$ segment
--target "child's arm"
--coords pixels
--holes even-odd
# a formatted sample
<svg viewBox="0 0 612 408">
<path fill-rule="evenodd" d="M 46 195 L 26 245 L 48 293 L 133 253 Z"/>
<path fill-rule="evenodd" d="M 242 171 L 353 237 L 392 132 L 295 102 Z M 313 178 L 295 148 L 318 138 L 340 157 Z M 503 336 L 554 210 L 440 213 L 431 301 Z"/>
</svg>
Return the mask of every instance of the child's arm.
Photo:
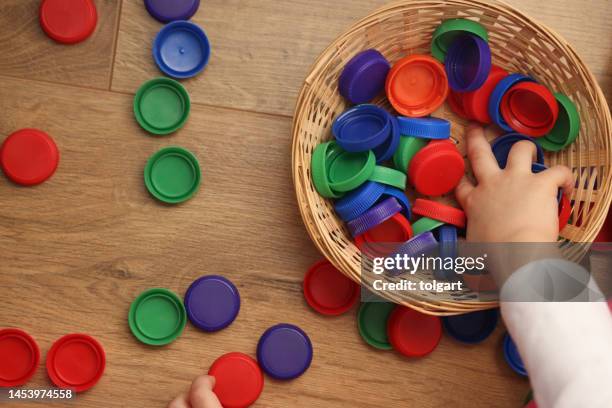
<svg viewBox="0 0 612 408">
<path fill-rule="evenodd" d="M 183 394 L 172 401 L 168 406 L 168 408 L 223 408 L 217 397 L 212 390 L 214 388 L 215 380 L 212 376 L 203 375 L 196 378 L 193 382 L 188 393 Z"/>
<path fill-rule="evenodd" d="M 539 408 L 612 407 L 612 388 L 609 383 L 612 376 L 612 318 L 605 302 L 577 303 L 555 303 L 549 302 L 529 303 L 501 301 L 501 310 L 506 326 L 518 347 L 530 377 Z M 465 179 L 456 190 L 457 198 L 468 216 L 467 240 L 475 242 L 520 242 L 543 243 L 556 241 L 558 234 L 557 188 L 563 188 L 568 195 L 573 187 L 572 174 L 567 167 L 557 166 L 538 174 L 531 173 L 532 159 L 535 155 L 535 146 L 529 142 L 518 142 L 511 150 L 505 170 L 499 168 L 481 128 L 471 127 L 467 133 L 468 156 L 478 183 L 476 186 Z M 558 266 L 547 258 L 556 256 L 547 252 L 544 256 L 536 254 L 535 259 L 540 259 L 520 267 L 513 277 L 528 277 L 542 268 Z M 579 273 L 582 269 L 577 265 L 571 265 Z M 526 260 L 517 260 L 517 266 L 524 264 Z"/>
</svg>

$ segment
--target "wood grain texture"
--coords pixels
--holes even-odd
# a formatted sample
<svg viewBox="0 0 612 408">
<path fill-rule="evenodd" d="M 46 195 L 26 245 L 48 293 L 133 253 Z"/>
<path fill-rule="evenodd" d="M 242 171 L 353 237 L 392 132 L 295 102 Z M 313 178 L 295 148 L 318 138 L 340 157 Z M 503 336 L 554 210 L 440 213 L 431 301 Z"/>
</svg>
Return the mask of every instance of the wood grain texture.
<svg viewBox="0 0 612 408">
<path fill-rule="evenodd" d="M 240 351 L 253 355 L 260 334 L 273 323 L 290 322 L 302 326 L 311 336 L 315 350 L 313 365 L 305 376 L 285 384 L 267 379 L 258 407 L 392 407 L 415 406 L 426 408 L 453 406 L 518 407 L 529 385 L 512 373 L 503 360 L 500 347 L 502 328 L 483 345 L 467 348 L 445 337 L 436 352 L 426 359 L 409 361 L 392 352 L 378 352 L 363 344 L 356 329 L 355 311 L 338 318 L 324 318 L 309 310 L 301 295 L 301 279 L 308 266 L 319 258 L 303 227 L 295 204 L 290 176 L 289 119 L 195 105 L 186 128 L 168 138 L 149 137 L 138 128 L 131 114 L 131 96 L 0 77 L 0 94 L 13 96 L 0 101 L 0 135 L 25 126 L 41 127 L 53 135 L 62 153 L 60 167 L 52 179 L 36 188 L 21 188 L 0 177 L 0 326 L 19 326 L 34 335 L 45 353 L 57 337 L 72 332 L 86 332 L 101 340 L 108 354 L 107 372 L 97 387 L 79 397 L 78 407 L 161 407 L 188 386 L 190 380 L 225 352 Z M 244 300 L 239 317 L 231 327 L 216 334 L 204 334 L 189 325 L 181 338 L 166 348 L 156 349 L 140 345 L 128 332 L 127 313 L 130 303 L 144 288 L 167 287 L 182 296 L 195 277 L 214 273 L 224 274 L 236 283 Z M 203 169 L 203 188 L 193 200 L 176 207 L 161 206 L 146 193 L 141 175 L 147 157 L 162 146 L 177 144 L 195 152 Z M 43 368 L 29 386 L 48 386 Z M 478 400 L 474 400 L 473 389 L 480 389 Z"/>
<path fill-rule="evenodd" d="M 109 89 L 112 68 L 116 33 L 121 0 L 95 0 L 98 14 L 97 30 L 86 41 L 75 45 L 65 45 L 54 42 L 41 30 L 38 11 L 41 0 L 1 0 L 0 5 L 0 71 L 3 75 L 77 85 L 101 89 Z"/>
<path fill-rule="evenodd" d="M 195 102 L 253 111 L 292 115 L 297 94 L 308 71 L 317 56 L 340 34 L 360 18 L 388 2 L 384 0 L 300 1 L 273 1 L 214 0 L 204 2 L 193 20 L 204 28 L 210 38 L 212 49 L 212 57 L 205 73 L 186 82 Z M 609 40 L 612 36 L 612 9 L 608 0 L 593 0 L 582 2 L 570 0 L 547 0 L 539 3 L 528 0 L 508 0 L 510 4 L 525 12 L 558 32 L 573 45 L 599 80 L 609 100 L 612 100 L 612 44 Z M 111 89 L 133 93 L 145 79 L 159 74 L 151 56 L 151 46 L 156 33 L 162 25 L 150 18 L 139 0 L 126 0 L 123 7 L 115 70 Z"/>
</svg>

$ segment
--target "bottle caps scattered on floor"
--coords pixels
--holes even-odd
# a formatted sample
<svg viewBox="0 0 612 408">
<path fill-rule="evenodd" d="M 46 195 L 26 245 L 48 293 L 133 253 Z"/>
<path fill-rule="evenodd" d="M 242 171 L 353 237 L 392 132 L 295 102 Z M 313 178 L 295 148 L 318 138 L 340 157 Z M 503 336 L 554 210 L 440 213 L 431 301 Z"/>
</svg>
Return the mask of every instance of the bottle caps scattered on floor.
<svg viewBox="0 0 612 408">
<path fill-rule="evenodd" d="M 69 334 L 58 339 L 52 346 L 47 355 L 46 364 L 47 371 L 50 378 L 55 385 L 61 388 L 67 388 L 72 389 L 77 392 L 82 392 L 91 388 L 99 381 L 103 374 L 105 369 L 106 359 L 104 350 L 102 346 L 97 340 L 90 336 L 83 334 Z"/>
<path fill-rule="evenodd" d="M 364 341 L 372 347 L 382 350 L 391 350 L 392 348 L 387 335 L 387 325 L 388 319 L 396 306 L 392 303 L 386 302 L 365 302 L 360 305 L 357 321 L 359 332 Z"/>
<path fill-rule="evenodd" d="M 137 121 L 143 129 L 150 133 L 157 135 L 164 135 L 172 133 L 183 127 L 189 116 L 191 105 L 189 95 L 184 87 L 179 83 L 169 78 L 155 78 L 143 84 L 136 93 L 134 100 L 134 113 Z"/>
<path fill-rule="evenodd" d="M 74 44 L 86 40 L 94 31 L 97 24 L 97 14 L 96 7 L 93 0 L 42 0 L 39 11 L 39 16 L 40 24 L 44 32 L 52 39 L 60 43 L 69 44 Z"/>
<path fill-rule="evenodd" d="M 22 129 L 13 133 L 7 137 L 0 148 L 0 166 L 7 177 L 16 183 L 25 186 L 31 186 L 39 184 L 50 178 L 55 172 L 58 166 L 59 160 L 59 151 L 53 139 L 46 133 L 40 130 L 34 129 Z"/>
<path fill-rule="evenodd" d="M 154 40 L 153 49 L 154 60 L 161 71 L 171 77 L 179 79 L 191 78 L 200 73 L 207 66 L 210 56 L 210 44 L 208 38 L 202 28 L 192 22 L 184 21 L 175 21 L 168 24 L 161 29 Z"/>
<path fill-rule="evenodd" d="M 491 310 L 479 311 L 455 316 L 445 317 L 441 319 L 446 332 L 448 334 L 457 340 L 465 343 L 472 344 L 480 343 L 490 336 L 495 329 L 497 325 L 499 313 L 497 309 L 489 309 Z"/>
<path fill-rule="evenodd" d="M 205 331 L 212 332 L 220 330 L 228 326 L 234 321 L 238 314 L 240 309 L 240 298 L 238 290 L 232 282 L 222 276 L 208 275 L 200 278 L 193 282 L 186 292 L 184 299 L 184 303 L 187 314 L 192 324 Z"/>
<path fill-rule="evenodd" d="M 130 329 L 136 338 L 143 343 L 154 346 L 161 346 L 169 344 L 178 338 L 182 333 L 186 325 L 187 318 L 185 309 L 181 300 L 176 294 L 169 290 L 161 288 L 153 288 L 141 293 L 133 302 L 130 308 L 128 321 Z"/>
<path fill-rule="evenodd" d="M 15 387 L 20 386 L 28 382 L 35 373 L 38 367 L 40 359 L 40 350 L 35 340 L 25 331 L 13 328 L 0 329 L 0 368 L 0 387 Z"/>
<path fill-rule="evenodd" d="M 313 355 L 313 348 L 310 340 L 306 333 L 296 326 L 289 324 L 279 324 L 270 328 L 264 332 L 259 341 L 257 348 L 257 359 L 260 366 L 265 373 L 278 380 L 288 380 L 296 378 L 302 375 L 309 367 L 312 361 Z"/>
<path fill-rule="evenodd" d="M 259 397 L 263 389 L 264 383 L 263 373 L 258 364 L 254 359 L 244 353 L 233 352 L 224 355 L 218 358 L 210 367 L 208 374 L 215 377 L 216 381 L 213 390 L 224 408 L 246 408 L 255 402 Z"/>
<path fill-rule="evenodd" d="M 504 356 L 509 366 L 517 373 L 523 376 L 527 376 L 527 372 L 521 358 L 517 348 L 511 337 L 506 332 L 503 342 L 503 348 Z"/>
<path fill-rule="evenodd" d="M 395 350 L 408 357 L 422 357 L 432 352 L 437 346 L 441 338 L 442 332 L 440 317 L 423 314 L 409 308 L 400 306 L 395 308 L 388 320 L 388 334 L 389 340 Z"/>
<path fill-rule="evenodd" d="M 344 68 L 339 78 L 339 88 L 340 94 L 354 104 L 361 104 L 370 102 L 376 96 L 384 90 L 385 83 L 387 75 L 390 69 L 389 63 L 381 53 L 374 49 L 370 49 L 361 52 L 351 59 Z"/>
<path fill-rule="evenodd" d="M 200 0 L 174 0 L 170 1 L 166 0 L 145 0 L 144 3 L 147 10 L 152 17 L 163 23 L 179 20 L 189 20 L 197 11 L 200 4 Z"/>
<path fill-rule="evenodd" d="M 188 200 L 194 196 L 199 189 L 201 178 L 201 171 L 196 157 L 189 151 L 180 147 L 173 146 L 161 149 L 149 158 L 145 168 L 144 175 L 145 184 L 148 190 L 154 197 L 163 202 L 169 204 L 177 204 Z"/>
<path fill-rule="evenodd" d="M 358 284 L 340 272 L 328 260 L 324 259 L 311 266 L 304 277 L 303 286 L 304 297 L 309 305 L 316 311 L 324 315 L 328 315 L 333 316 L 342 314 L 350 310 L 357 301 L 360 293 L 360 288 Z"/>
</svg>

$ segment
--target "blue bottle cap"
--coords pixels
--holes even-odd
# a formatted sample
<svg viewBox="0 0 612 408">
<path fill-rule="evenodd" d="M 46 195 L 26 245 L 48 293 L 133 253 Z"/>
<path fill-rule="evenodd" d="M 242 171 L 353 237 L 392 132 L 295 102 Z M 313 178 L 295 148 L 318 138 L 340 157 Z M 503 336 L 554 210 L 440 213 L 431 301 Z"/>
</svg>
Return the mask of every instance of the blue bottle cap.
<svg viewBox="0 0 612 408">
<path fill-rule="evenodd" d="M 361 152 L 373 149 L 384 143 L 388 138 L 392 130 L 391 115 L 385 110 L 375 105 L 368 104 L 364 104 L 350 108 L 335 119 L 332 127 L 332 131 L 338 144 L 347 152 Z"/>
<path fill-rule="evenodd" d="M 536 143 L 533 139 L 527 136 L 516 133 L 509 133 L 499 137 L 494 140 L 491 146 L 493 152 L 501 169 L 505 168 L 507 163 L 507 159 L 512 146 L 517 142 L 523 140 L 531 141 L 536 145 L 537 153 L 537 163 L 544 165 L 544 154 L 540 145 Z"/>
<path fill-rule="evenodd" d="M 493 123 L 494 123 L 502 129 L 509 132 L 514 131 L 505 121 L 502 116 L 500 109 L 501 102 L 504 95 L 509 89 L 517 83 L 527 81 L 536 82 L 533 78 L 520 74 L 511 74 L 504 78 L 496 85 L 489 98 L 489 107 L 488 105 L 489 115 Z"/>
<path fill-rule="evenodd" d="M 457 227 L 445 224 L 439 227 L 436 231 L 439 243 L 439 254 L 441 258 L 456 258 L 458 250 L 457 245 Z M 450 281 L 459 279 L 459 276 L 454 271 L 442 268 L 433 270 L 434 277 L 437 279 Z"/>
<path fill-rule="evenodd" d="M 373 149 L 376 159 L 376 163 L 379 164 L 383 163 L 392 158 L 399 146 L 400 140 L 400 130 L 398 121 L 396 117 L 389 115 L 391 123 L 391 131 L 385 142 Z"/>
<path fill-rule="evenodd" d="M 503 350 L 506 361 L 511 368 L 517 373 L 523 376 L 527 376 L 528 375 L 519 353 L 517 347 L 508 333 L 506 333 L 503 342 Z"/>
<path fill-rule="evenodd" d="M 372 207 L 380 198 L 386 190 L 385 185 L 371 181 L 367 181 L 361 186 L 340 199 L 335 204 L 335 210 L 342 220 L 346 222 L 350 221 L 356 218 Z"/>
<path fill-rule="evenodd" d="M 464 34 L 454 39 L 449 48 L 445 60 L 445 66 L 450 88 L 457 92 L 471 92 L 477 90 L 484 84 L 490 73 L 492 64 L 490 47 L 486 41 L 476 35 Z"/>
<path fill-rule="evenodd" d="M 188 20 L 195 14 L 198 9 L 200 4 L 200 0 L 174 0 L 170 1 L 166 0 L 145 0 L 145 6 L 150 15 L 162 23 L 166 23 L 177 20 Z"/>
<path fill-rule="evenodd" d="M 405 192 L 401 190 L 391 186 L 385 186 L 385 189 L 381 197 L 395 197 L 402 207 L 402 212 L 408 221 L 411 217 L 411 205 L 408 198 L 405 193 Z"/>
<path fill-rule="evenodd" d="M 368 49 L 358 54 L 348 62 L 339 77 L 339 88 L 340 94 L 354 104 L 368 103 L 384 90 L 387 75 L 390 69 L 390 64 L 381 53 L 374 49 Z"/>
<path fill-rule="evenodd" d="M 238 290 L 232 282 L 222 276 L 208 275 L 200 278 L 193 282 L 188 289 L 185 295 L 184 302 L 188 317 L 195 326 L 205 331 L 212 332 L 220 330 L 228 326 L 234 321 L 238 314 L 240 309 L 240 298 Z"/>
<path fill-rule="evenodd" d="M 290 324 L 278 324 L 266 330 L 260 339 L 257 348 L 257 357 L 259 365 L 265 373 L 274 378 L 280 380 L 288 380 L 296 378 L 303 374 L 310 366 L 313 356 L 313 349 L 311 341 L 305 332 L 298 327 Z"/>
<path fill-rule="evenodd" d="M 186 21 L 175 21 L 163 27 L 158 33 L 155 39 L 153 47 L 153 53 L 154 59 L 160 70 L 167 75 L 179 79 L 183 79 L 193 77 L 202 71 L 208 63 L 211 51 L 209 41 L 204 31 L 196 24 Z"/>
<path fill-rule="evenodd" d="M 479 311 L 456 316 L 443 317 L 443 325 L 447 333 L 452 337 L 459 341 L 470 344 L 480 343 L 490 336 L 496 328 L 499 314 L 497 309 L 488 309 L 490 310 Z"/>
<path fill-rule="evenodd" d="M 430 117 L 428 118 L 420 118 L 398 117 L 397 119 L 399 123 L 400 131 L 401 135 L 417 137 L 427 139 L 449 139 L 451 132 L 451 126 L 449 121 L 443 119 Z"/>
</svg>

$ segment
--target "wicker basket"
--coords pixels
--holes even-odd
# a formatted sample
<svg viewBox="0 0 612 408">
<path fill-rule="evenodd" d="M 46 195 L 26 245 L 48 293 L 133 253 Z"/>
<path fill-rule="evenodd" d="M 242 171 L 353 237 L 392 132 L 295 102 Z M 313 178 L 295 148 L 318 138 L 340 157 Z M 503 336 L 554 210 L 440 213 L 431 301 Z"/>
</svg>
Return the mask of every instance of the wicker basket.
<svg viewBox="0 0 612 408">
<path fill-rule="evenodd" d="M 358 52 L 368 48 L 376 48 L 392 63 L 409 54 L 429 54 L 432 31 L 443 21 L 452 18 L 468 18 L 479 22 L 488 29 L 494 63 L 509 71 L 529 74 L 553 90 L 565 93 L 577 104 L 582 120 L 579 137 L 575 143 L 566 150 L 546 156 L 546 165 L 563 164 L 572 169 L 578 186 L 571 198 L 574 203 L 570 224 L 563 230 L 561 239 L 577 242 L 591 242 L 601 228 L 612 198 L 612 186 L 610 180 L 612 121 L 607 103 L 594 77 L 571 46 L 554 32 L 504 3 L 496 1 L 458 0 L 404 0 L 380 9 L 357 23 L 330 45 L 316 61 L 305 81 L 297 102 L 293 126 L 293 178 L 300 210 L 308 232 L 318 249 L 339 269 L 356 281 L 360 282 L 361 256 L 343 224 L 333 210 L 332 202 L 319 196 L 311 180 L 310 163 L 313 150 L 319 143 L 332 138 L 330 129 L 333 118 L 347 108 L 347 104 L 337 91 L 338 77 L 346 63 Z M 389 300 L 409 306 L 426 313 L 444 315 L 496 307 L 498 302 L 462 302 L 442 294 L 428 296 L 406 295 L 411 297 L 394 298 L 390 295 Z M 452 121 L 452 138 L 457 142 L 460 152 L 466 153 L 462 142 L 466 121 L 454 115 L 446 105 L 433 114 Z M 381 96 L 375 103 L 391 109 L 387 100 Z"/>
</svg>

